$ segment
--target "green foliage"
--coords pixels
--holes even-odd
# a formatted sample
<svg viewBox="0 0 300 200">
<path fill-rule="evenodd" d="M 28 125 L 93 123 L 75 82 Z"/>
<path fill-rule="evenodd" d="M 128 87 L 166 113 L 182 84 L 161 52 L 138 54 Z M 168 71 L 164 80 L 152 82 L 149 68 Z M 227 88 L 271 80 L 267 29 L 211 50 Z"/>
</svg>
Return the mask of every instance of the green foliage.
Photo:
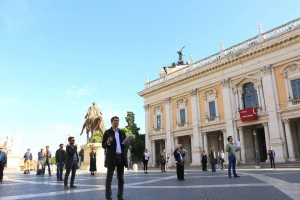
<svg viewBox="0 0 300 200">
<path fill-rule="evenodd" d="M 128 124 L 129 125 L 125 127 L 130 130 L 131 130 L 132 134 L 136 136 L 139 136 L 140 127 L 139 129 L 135 123 L 134 124 L 135 119 L 134 115 L 135 115 L 133 112 L 129 111 L 127 111 L 127 117 L 125 117 L 126 120 Z"/>
<path fill-rule="evenodd" d="M 84 149 L 81 149 L 78 154 L 81 158 L 81 162 L 85 161 L 84 160 Z"/>
<path fill-rule="evenodd" d="M 99 130 L 98 130 L 94 131 L 94 132 L 92 140 L 92 143 L 101 143 L 102 141 L 102 136 L 100 134 Z"/>
<path fill-rule="evenodd" d="M 52 165 L 56 165 L 56 158 L 55 157 L 51 157 L 50 159 L 50 163 L 48 164 Z"/>
<path fill-rule="evenodd" d="M 133 139 L 129 142 L 131 154 L 131 158 L 133 162 L 139 162 L 142 160 L 143 152 L 143 151 L 145 147 L 145 136 L 139 134 L 140 129 L 134 122 L 135 118 L 134 117 L 134 113 L 130 111 L 127 112 L 127 117 L 125 117 L 126 120 L 128 124 L 125 129 L 129 132 L 127 132 L 124 130 L 126 134 L 126 135 L 133 134 Z"/>
<path fill-rule="evenodd" d="M 126 137 L 130 135 L 131 133 L 132 135 L 132 131 L 130 129 L 126 128 L 119 128 L 124 131 L 126 135 Z M 135 137 L 135 135 L 132 136 Z"/>
</svg>

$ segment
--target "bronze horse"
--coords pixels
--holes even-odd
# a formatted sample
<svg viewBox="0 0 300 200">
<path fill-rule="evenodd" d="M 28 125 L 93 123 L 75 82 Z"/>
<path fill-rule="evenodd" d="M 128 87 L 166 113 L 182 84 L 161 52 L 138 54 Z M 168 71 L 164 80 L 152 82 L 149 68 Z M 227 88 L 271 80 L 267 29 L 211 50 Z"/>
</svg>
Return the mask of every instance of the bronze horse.
<svg viewBox="0 0 300 200">
<path fill-rule="evenodd" d="M 83 130 L 86 129 L 87 137 L 87 143 L 90 143 L 93 137 L 93 134 L 95 130 L 99 130 L 100 136 L 102 137 L 104 133 L 104 124 L 102 116 L 98 116 L 100 117 L 92 118 L 89 123 L 89 119 L 86 120 L 82 128 L 81 135 L 83 134 Z M 91 132 L 91 137 L 89 137 L 89 132 Z"/>
</svg>

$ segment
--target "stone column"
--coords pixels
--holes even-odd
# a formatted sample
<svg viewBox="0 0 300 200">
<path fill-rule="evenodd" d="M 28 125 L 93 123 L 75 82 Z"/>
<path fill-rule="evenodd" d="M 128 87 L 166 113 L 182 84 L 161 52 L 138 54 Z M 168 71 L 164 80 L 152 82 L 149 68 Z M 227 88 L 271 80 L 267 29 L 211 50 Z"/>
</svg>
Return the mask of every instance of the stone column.
<svg viewBox="0 0 300 200">
<path fill-rule="evenodd" d="M 240 146 L 241 144 L 240 149 L 241 158 L 240 162 L 244 164 L 245 163 L 246 163 L 245 148 L 244 136 L 243 132 L 243 128 L 241 125 L 239 128 L 238 126 L 240 141 Z"/>
<path fill-rule="evenodd" d="M 277 162 L 285 162 L 283 144 L 281 137 L 281 133 L 279 132 L 283 132 L 281 125 L 282 122 L 278 120 L 279 118 L 277 112 L 278 108 L 277 107 L 277 103 L 276 101 L 277 97 L 275 93 L 276 89 L 276 86 L 273 80 L 273 70 L 272 66 L 268 65 L 269 66 L 263 66 L 261 70 L 263 75 L 262 80 L 263 88 L 268 88 L 263 91 L 264 93 L 265 100 L 266 104 L 266 111 L 269 115 L 269 119 L 268 123 L 270 136 L 270 146 L 275 150 L 276 154 L 276 158 Z"/>
<path fill-rule="evenodd" d="M 239 108 L 240 110 L 244 109 L 243 100 L 243 90 L 241 86 L 239 87 L 238 88 L 239 105 Z"/>
<path fill-rule="evenodd" d="M 230 79 L 225 79 L 221 82 L 222 84 L 222 89 L 223 105 L 225 105 L 224 108 L 224 114 L 226 125 L 226 131 L 227 135 L 235 135 L 235 133 L 233 121 L 233 114 L 232 101 L 233 103 L 231 96 Z"/>
<path fill-rule="evenodd" d="M 203 133 L 204 137 L 204 149 L 207 155 L 209 154 L 208 147 L 207 133 Z"/>
<path fill-rule="evenodd" d="M 191 137 L 191 147 L 192 161 L 191 165 L 194 166 L 200 166 L 200 161 L 201 163 L 200 156 L 201 155 L 200 151 L 202 143 L 202 138 L 200 137 L 199 130 L 199 123 L 198 125 L 199 120 L 199 116 L 198 116 L 200 112 L 199 109 L 199 105 L 198 100 L 197 89 L 195 89 L 190 92 L 191 94 L 191 103 L 192 121 L 193 133 Z"/>
<path fill-rule="evenodd" d="M 284 123 L 286 135 L 287 144 L 286 144 L 288 148 L 288 156 L 289 154 L 288 159 L 290 161 L 295 161 L 294 146 L 291 134 L 290 121 L 287 119 L 286 119 L 283 121 Z"/>
<path fill-rule="evenodd" d="M 260 90 L 258 91 L 260 95 L 260 98 L 262 111 L 265 111 L 266 107 L 265 109 L 265 102 L 263 94 L 262 85 L 259 85 L 258 89 Z"/>
<path fill-rule="evenodd" d="M 228 156 L 228 152 L 226 152 L 226 148 L 228 141 L 227 140 L 227 136 L 226 131 L 224 128 L 222 131 L 223 135 L 223 139 L 224 145 L 223 143 L 224 147 L 225 159 L 225 163 L 229 164 L 228 163 L 228 158 L 227 160 Z"/>
<path fill-rule="evenodd" d="M 155 140 L 151 141 L 151 148 L 150 152 L 151 154 L 151 158 L 150 156 L 151 160 L 150 158 L 152 165 L 150 166 L 155 167 L 156 165 L 156 158 L 155 145 L 155 141 L 153 141 Z"/>
<path fill-rule="evenodd" d="M 270 136 L 268 124 L 266 121 L 265 123 L 263 123 L 265 135 L 266 143 L 266 147 L 267 149 L 266 150 L 268 151 L 270 144 Z"/>
<path fill-rule="evenodd" d="M 172 126 L 171 122 L 172 120 L 171 103 L 171 99 L 170 97 L 165 99 L 165 104 L 166 112 L 165 110 L 166 116 L 166 138 L 167 142 L 166 149 L 167 154 L 171 155 L 173 152 L 172 153 L 172 149 L 174 148 L 172 145 L 172 139 L 173 141 L 171 130 Z M 169 167 L 171 167 L 173 165 L 174 161 L 174 157 L 172 156 L 170 156 L 170 159 L 168 163 Z"/>
<path fill-rule="evenodd" d="M 150 123 L 150 118 L 149 105 L 147 104 L 148 105 L 144 105 L 145 115 L 145 147 L 148 149 L 150 149 L 149 139 L 150 135 L 149 136 L 150 130 L 149 131 Z"/>
</svg>

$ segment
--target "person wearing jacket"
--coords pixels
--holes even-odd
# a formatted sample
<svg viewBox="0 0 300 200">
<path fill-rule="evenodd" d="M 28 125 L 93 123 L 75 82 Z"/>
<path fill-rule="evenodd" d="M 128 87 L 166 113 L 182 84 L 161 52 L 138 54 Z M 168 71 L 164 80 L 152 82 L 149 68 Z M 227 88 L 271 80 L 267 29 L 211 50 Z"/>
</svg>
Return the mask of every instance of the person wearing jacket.
<svg viewBox="0 0 300 200">
<path fill-rule="evenodd" d="M 66 171 L 64 179 L 64 187 L 65 189 L 74 188 L 78 188 L 74 184 L 75 177 L 78 164 L 79 158 L 77 151 L 77 145 L 75 145 L 75 141 L 74 137 L 70 136 L 68 139 L 69 144 L 66 147 L 65 165 Z M 68 185 L 68 178 L 71 171 L 72 171 L 71 175 L 70 188 Z"/>
<path fill-rule="evenodd" d="M 63 177 L 63 171 L 65 160 L 65 155 L 66 153 L 64 149 L 63 150 L 64 145 L 62 144 L 60 144 L 59 147 L 59 149 L 57 150 L 55 155 L 57 167 L 57 181 L 63 181 L 62 175 Z"/>
<path fill-rule="evenodd" d="M 2 146 L 0 146 L 0 183 L 3 182 L 3 175 L 4 167 L 6 167 L 7 163 L 7 156 L 5 152 L 4 151 L 4 147 Z"/>
<path fill-rule="evenodd" d="M 112 199 L 112 195 L 111 184 L 114 171 L 117 166 L 117 171 L 118 185 L 118 192 L 117 196 L 119 200 L 123 199 L 124 183 L 124 167 L 128 168 L 127 151 L 127 142 L 123 143 L 126 138 L 126 135 L 124 131 L 118 128 L 119 124 L 119 117 L 115 116 L 111 118 L 111 128 L 105 131 L 102 142 L 102 146 L 106 151 L 105 162 L 105 166 L 107 170 L 105 189 L 105 193 L 106 199 Z"/>
</svg>

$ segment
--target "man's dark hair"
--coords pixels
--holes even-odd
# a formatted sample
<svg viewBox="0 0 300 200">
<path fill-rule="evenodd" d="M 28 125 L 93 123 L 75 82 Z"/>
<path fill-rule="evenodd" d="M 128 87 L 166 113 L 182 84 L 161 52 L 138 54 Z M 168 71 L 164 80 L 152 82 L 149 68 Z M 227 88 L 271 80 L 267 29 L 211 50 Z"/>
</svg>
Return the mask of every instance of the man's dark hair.
<svg viewBox="0 0 300 200">
<path fill-rule="evenodd" d="M 59 147 L 63 145 L 62 142 L 59 146 Z"/>
<path fill-rule="evenodd" d="M 111 118 L 111 123 L 112 123 L 114 119 L 119 119 L 119 117 L 115 116 Z"/>
<path fill-rule="evenodd" d="M 228 136 L 227 141 L 228 139 L 228 143 L 229 141 L 232 137 L 233 136 Z"/>
<path fill-rule="evenodd" d="M 75 138 L 72 136 L 71 135 L 68 139 L 68 141 L 73 140 Z"/>
</svg>

